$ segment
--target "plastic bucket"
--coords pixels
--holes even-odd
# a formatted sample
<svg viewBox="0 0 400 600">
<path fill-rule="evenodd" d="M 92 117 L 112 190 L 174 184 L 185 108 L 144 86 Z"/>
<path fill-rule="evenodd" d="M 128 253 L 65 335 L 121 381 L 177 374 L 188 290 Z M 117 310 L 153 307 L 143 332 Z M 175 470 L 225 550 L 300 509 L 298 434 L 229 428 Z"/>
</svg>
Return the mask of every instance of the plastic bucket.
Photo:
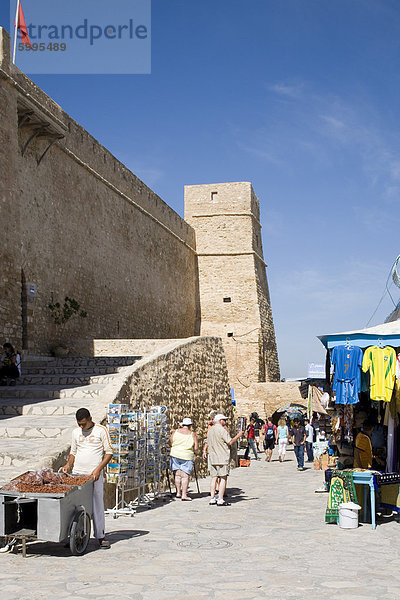
<svg viewBox="0 0 400 600">
<path fill-rule="evenodd" d="M 352 502 L 347 503 L 341 503 L 339 506 L 339 526 L 342 528 L 347 529 L 358 528 L 358 513 L 361 508 L 359 505 Z"/>
</svg>

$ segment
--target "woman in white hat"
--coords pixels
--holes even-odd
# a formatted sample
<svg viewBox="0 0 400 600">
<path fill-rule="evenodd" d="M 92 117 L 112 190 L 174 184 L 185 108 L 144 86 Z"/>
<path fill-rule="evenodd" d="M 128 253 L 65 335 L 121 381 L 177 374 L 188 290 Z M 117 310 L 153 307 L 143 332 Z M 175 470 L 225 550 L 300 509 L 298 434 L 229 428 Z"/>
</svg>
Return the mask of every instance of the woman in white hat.
<svg viewBox="0 0 400 600">
<path fill-rule="evenodd" d="M 190 418 L 184 418 L 180 424 L 180 427 L 173 432 L 170 437 L 170 443 L 171 447 L 170 456 L 170 470 L 174 471 L 176 491 L 176 497 L 182 499 L 182 501 L 189 501 L 192 499 L 187 496 L 189 481 L 189 477 L 194 465 L 194 454 L 198 449 L 198 439 L 196 435 L 192 430 L 193 423 Z"/>
</svg>

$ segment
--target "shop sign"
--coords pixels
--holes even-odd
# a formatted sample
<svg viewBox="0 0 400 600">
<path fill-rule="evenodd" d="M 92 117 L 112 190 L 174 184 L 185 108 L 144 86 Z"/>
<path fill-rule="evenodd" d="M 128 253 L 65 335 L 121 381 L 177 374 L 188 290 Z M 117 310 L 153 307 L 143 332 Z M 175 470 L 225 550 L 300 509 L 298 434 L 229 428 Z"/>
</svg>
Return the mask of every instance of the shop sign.
<svg viewBox="0 0 400 600">
<path fill-rule="evenodd" d="M 320 363 L 310 362 L 312 363 L 308 363 L 308 378 L 321 379 L 325 379 L 325 363 Z"/>
</svg>

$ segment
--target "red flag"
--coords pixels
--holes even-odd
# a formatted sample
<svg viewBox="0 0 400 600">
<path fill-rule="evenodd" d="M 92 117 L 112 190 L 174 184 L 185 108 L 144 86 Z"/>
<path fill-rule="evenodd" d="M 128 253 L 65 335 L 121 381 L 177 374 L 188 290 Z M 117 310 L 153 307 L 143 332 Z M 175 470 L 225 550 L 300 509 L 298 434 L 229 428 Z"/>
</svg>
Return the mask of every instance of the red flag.
<svg viewBox="0 0 400 600">
<path fill-rule="evenodd" d="M 23 44 L 31 46 L 31 42 L 28 33 L 25 21 L 25 19 L 21 3 L 19 3 L 18 18 L 17 29 L 20 29 L 21 33 L 21 40 Z"/>
</svg>

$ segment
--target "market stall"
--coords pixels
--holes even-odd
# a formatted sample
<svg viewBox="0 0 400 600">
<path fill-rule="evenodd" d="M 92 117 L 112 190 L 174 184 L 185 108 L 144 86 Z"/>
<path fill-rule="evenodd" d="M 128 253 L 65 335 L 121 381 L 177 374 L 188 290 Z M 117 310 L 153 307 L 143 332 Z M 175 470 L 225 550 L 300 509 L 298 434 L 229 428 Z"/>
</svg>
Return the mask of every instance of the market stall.
<svg viewBox="0 0 400 600">
<path fill-rule="evenodd" d="M 375 510 L 387 509 L 400 512 L 399 489 L 399 469 L 400 449 L 399 445 L 400 379 L 400 319 L 369 328 L 318 336 L 327 350 L 327 376 L 331 378 L 332 433 L 329 439 L 329 445 L 336 459 L 337 467 L 332 476 L 336 487 L 336 503 L 342 498 L 353 495 L 353 485 L 364 485 L 364 490 L 356 492 L 360 503 L 364 498 L 364 519 L 367 500 L 366 486 L 370 489 L 370 509 L 372 526 L 375 527 Z M 334 494 L 330 493 L 326 522 L 335 522 L 338 507 L 332 505 Z"/>
</svg>

